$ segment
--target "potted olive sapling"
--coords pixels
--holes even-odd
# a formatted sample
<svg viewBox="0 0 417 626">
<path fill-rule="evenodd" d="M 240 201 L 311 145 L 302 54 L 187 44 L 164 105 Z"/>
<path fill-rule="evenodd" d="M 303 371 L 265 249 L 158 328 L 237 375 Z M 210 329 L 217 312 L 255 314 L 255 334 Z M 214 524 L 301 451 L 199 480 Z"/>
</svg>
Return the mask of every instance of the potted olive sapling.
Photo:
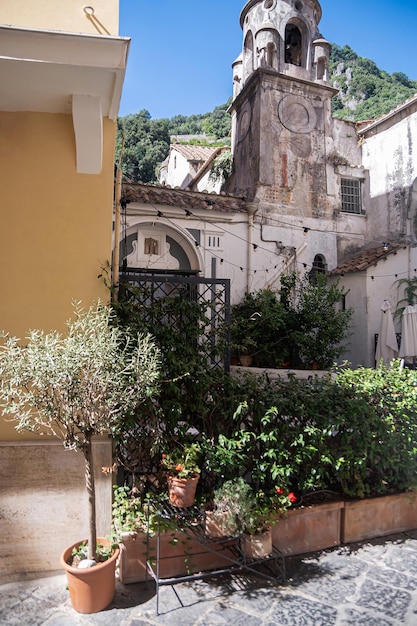
<svg viewBox="0 0 417 626">
<path fill-rule="evenodd" d="M 42 435 L 52 435 L 61 439 L 66 449 L 80 451 L 84 455 L 86 488 L 88 496 L 89 538 L 66 549 L 61 557 L 61 563 L 66 571 L 73 608 L 82 613 L 92 613 L 103 609 L 111 603 L 115 589 L 115 564 L 118 548 L 113 548 L 109 540 L 97 538 L 94 475 L 92 443 L 94 437 L 114 434 L 124 416 L 136 409 L 141 402 L 153 392 L 158 382 L 160 357 L 150 335 L 137 336 L 134 340 L 116 326 L 112 309 L 98 302 L 85 311 L 78 302 L 74 307 L 74 318 L 67 323 L 66 335 L 53 331 L 47 334 L 40 330 L 32 330 L 22 342 L 2 331 L 0 349 L 0 405 L 7 416 L 15 420 L 17 431 L 27 430 Z M 73 552 L 82 561 L 81 569 L 71 562 Z M 76 587 L 81 581 L 81 588 L 89 592 L 87 598 L 83 598 Z M 92 586 L 93 577 L 98 577 L 99 590 Z M 111 561 L 110 576 L 103 572 Z"/>
</svg>

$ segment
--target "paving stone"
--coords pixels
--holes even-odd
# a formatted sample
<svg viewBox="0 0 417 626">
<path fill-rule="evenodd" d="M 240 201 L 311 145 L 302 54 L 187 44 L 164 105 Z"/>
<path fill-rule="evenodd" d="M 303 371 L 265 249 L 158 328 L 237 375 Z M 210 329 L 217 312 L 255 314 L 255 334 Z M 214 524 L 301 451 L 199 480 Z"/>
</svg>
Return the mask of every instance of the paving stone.
<svg viewBox="0 0 417 626">
<path fill-rule="evenodd" d="M 386 556 L 385 560 L 385 564 L 389 567 L 401 572 L 407 571 L 409 575 L 417 576 L 417 551 L 411 550 L 406 545 L 394 545 Z"/>
<path fill-rule="evenodd" d="M 361 588 L 358 600 L 358 604 L 379 613 L 383 616 L 388 616 L 403 622 L 411 602 L 411 596 L 408 592 L 375 583 L 374 581 L 366 580 Z"/>
<path fill-rule="evenodd" d="M 405 589 L 409 591 L 415 591 L 417 588 L 417 577 L 411 576 L 388 568 L 375 566 L 369 569 L 369 578 L 377 582 L 378 582 Z"/>
<path fill-rule="evenodd" d="M 237 593 L 230 597 L 230 601 L 234 606 L 238 606 L 241 608 L 245 608 L 248 612 L 262 616 L 269 612 L 273 603 L 279 600 L 282 594 L 282 590 L 279 588 L 265 590 L 261 589 L 248 590 L 243 592 Z"/>
<path fill-rule="evenodd" d="M 348 608 L 345 611 L 345 615 L 339 621 L 340 626 L 392 626 L 398 622 L 396 622 L 379 617 L 375 617 L 375 616 L 365 611 L 360 611 L 356 609 Z"/>
<path fill-rule="evenodd" d="M 262 618 L 256 617 L 245 612 L 232 608 L 224 608 L 220 611 L 216 610 L 211 613 L 205 614 L 204 618 L 204 622 L 201 622 L 201 625 L 208 626 L 231 626 L 229 625 L 238 626 L 262 626 L 263 622 Z"/>
<path fill-rule="evenodd" d="M 336 609 L 321 603 L 300 596 L 288 595 L 275 604 L 273 610 L 270 615 L 273 619 L 271 623 L 282 626 L 332 626 L 336 624 L 337 614 Z"/>
</svg>

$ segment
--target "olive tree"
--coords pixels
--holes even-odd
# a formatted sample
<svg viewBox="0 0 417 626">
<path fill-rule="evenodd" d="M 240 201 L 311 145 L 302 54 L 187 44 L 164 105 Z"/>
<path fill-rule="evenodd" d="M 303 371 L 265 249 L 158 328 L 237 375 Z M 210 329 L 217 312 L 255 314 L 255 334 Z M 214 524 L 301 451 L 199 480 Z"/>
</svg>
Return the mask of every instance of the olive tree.
<svg viewBox="0 0 417 626">
<path fill-rule="evenodd" d="M 84 454 L 86 488 L 88 496 L 89 516 L 88 558 L 96 559 L 96 520 L 92 441 L 94 436 L 115 433 L 124 417 L 132 411 L 154 391 L 159 375 L 159 353 L 150 335 L 137 336 L 134 340 L 114 323 L 112 308 L 98 302 L 85 311 L 79 303 L 74 306 L 75 312 L 74 318 L 68 321 L 66 334 L 53 331 L 47 334 L 41 330 L 31 330 L 23 343 L 3 331 L 1 335 L 0 354 L 0 404 L 4 413 L 16 421 L 16 430 L 25 430 L 44 435 L 52 435 L 61 439 L 66 449 L 79 450 Z"/>
</svg>

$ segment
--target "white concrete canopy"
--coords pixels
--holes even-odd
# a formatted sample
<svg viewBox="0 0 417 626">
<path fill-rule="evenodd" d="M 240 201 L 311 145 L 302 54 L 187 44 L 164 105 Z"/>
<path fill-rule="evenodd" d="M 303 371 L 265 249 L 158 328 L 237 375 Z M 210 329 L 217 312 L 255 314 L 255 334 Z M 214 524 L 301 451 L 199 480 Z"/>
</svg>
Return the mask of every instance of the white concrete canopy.
<svg viewBox="0 0 417 626">
<path fill-rule="evenodd" d="M 38 30 L 0 25 L 0 111 L 77 114 L 74 125 L 77 153 L 77 171 L 81 173 L 97 173 L 97 162 L 101 167 L 102 133 L 102 119 L 106 117 L 112 120 L 117 119 L 130 42 L 130 38 L 78 34 Z M 88 141 L 84 134 L 87 127 L 89 134 Z"/>
</svg>

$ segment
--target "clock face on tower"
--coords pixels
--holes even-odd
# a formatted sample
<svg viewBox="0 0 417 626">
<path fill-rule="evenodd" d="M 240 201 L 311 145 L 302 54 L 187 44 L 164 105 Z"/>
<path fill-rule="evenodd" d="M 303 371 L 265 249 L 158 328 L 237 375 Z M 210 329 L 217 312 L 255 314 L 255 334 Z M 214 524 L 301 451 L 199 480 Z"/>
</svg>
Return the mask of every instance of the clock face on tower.
<svg viewBox="0 0 417 626">
<path fill-rule="evenodd" d="M 288 95 L 283 97 L 278 106 L 278 113 L 281 123 L 289 130 L 296 133 L 306 134 L 310 132 L 315 128 L 317 121 L 317 115 L 313 107 L 308 100 L 297 96 Z"/>
<path fill-rule="evenodd" d="M 238 117 L 238 122 L 239 128 L 238 133 L 238 137 L 239 143 L 243 141 L 247 134 L 250 126 L 252 113 L 249 103 L 246 103 L 243 107 Z"/>
</svg>

